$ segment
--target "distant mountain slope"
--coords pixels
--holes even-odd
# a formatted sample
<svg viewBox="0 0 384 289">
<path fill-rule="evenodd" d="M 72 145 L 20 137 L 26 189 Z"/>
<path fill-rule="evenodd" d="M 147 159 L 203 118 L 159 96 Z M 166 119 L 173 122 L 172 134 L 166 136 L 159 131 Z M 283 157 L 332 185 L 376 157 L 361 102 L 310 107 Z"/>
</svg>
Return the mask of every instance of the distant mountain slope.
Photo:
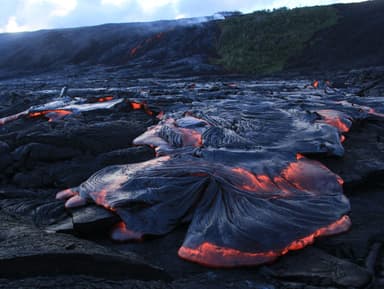
<svg viewBox="0 0 384 289">
<path fill-rule="evenodd" d="M 0 77 L 18 76 L 41 72 L 58 71 L 64 68 L 76 69 L 102 67 L 112 67 L 132 72 L 132 77 L 149 76 L 209 74 L 230 72 L 259 74 L 274 73 L 289 70 L 303 72 L 358 68 L 373 66 L 384 66 L 384 1 L 378 0 L 360 3 L 313 7 L 288 10 L 280 9 L 270 12 L 263 11 L 244 15 L 235 14 L 223 20 L 214 20 L 202 23 L 196 19 L 152 22 L 148 23 L 110 24 L 91 27 L 51 30 L 11 34 L 0 34 Z"/>
<path fill-rule="evenodd" d="M 241 72 L 256 73 L 271 73 L 289 69 L 304 70 L 318 69 L 322 70 L 345 69 L 360 67 L 384 65 L 384 1 L 378 0 L 352 4 L 310 7 L 289 10 L 285 9 L 280 9 L 270 12 L 262 11 L 231 18 L 221 23 L 222 29 L 218 49 L 221 58 L 218 62 L 228 69 Z"/>
<path fill-rule="evenodd" d="M 338 5 L 332 6 L 337 10 L 338 16 L 338 20 L 337 24 L 316 34 L 306 46 L 302 53 L 296 56 L 291 58 L 287 65 L 288 68 L 301 68 L 327 70 L 332 69 L 360 68 L 370 66 L 380 66 L 384 65 L 384 1 L 379 0 L 346 5 Z"/>
<path fill-rule="evenodd" d="M 216 57 L 216 40 L 220 30 L 214 22 L 200 24 L 189 20 L 185 21 L 162 21 L 147 23 L 109 24 L 91 27 L 51 30 L 11 34 L 0 34 L 0 75 L 14 74 L 19 72 L 26 73 L 56 70 L 68 65 L 73 65 L 82 67 L 99 65 L 123 67 L 127 66 L 139 69 L 151 69 L 160 68 L 165 71 L 171 72 L 182 68 L 186 74 L 195 72 L 200 73 L 206 70 L 210 71 L 215 68 L 208 64 L 211 57 Z"/>
</svg>

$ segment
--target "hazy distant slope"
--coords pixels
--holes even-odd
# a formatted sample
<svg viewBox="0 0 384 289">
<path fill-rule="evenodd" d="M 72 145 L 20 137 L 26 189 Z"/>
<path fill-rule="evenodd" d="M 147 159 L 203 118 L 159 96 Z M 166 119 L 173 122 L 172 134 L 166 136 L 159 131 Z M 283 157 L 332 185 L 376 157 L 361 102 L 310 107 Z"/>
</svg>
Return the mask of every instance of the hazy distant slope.
<svg viewBox="0 0 384 289">
<path fill-rule="evenodd" d="M 315 71 L 325 71 L 373 66 L 384 66 L 384 1 L 377 0 L 361 3 L 313 7 L 289 10 L 281 9 L 271 12 L 257 12 L 245 15 L 235 15 L 224 20 L 200 23 L 196 20 L 160 21 L 149 23 L 111 24 L 89 27 L 39 31 L 35 32 L 11 34 L 0 34 L 0 77 L 16 76 L 47 71 L 56 71 L 69 66 L 73 69 L 86 67 L 111 66 L 115 69 L 129 69 L 131 77 L 150 76 L 207 74 L 227 72 L 262 74 L 293 70 L 302 72 Z"/>
<path fill-rule="evenodd" d="M 191 62 L 192 69 L 199 64 L 203 65 L 209 62 L 208 58 L 216 55 L 215 41 L 219 32 L 215 23 L 188 25 L 181 21 L 160 21 L 148 23 L 110 24 L 97 26 L 68 29 L 46 30 L 34 32 L 10 34 L 0 34 L 0 72 L 4 75 L 14 72 L 20 72 L 25 73 L 37 71 L 57 70 L 66 65 L 92 66 L 96 65 L 117 66 L 136 66 L 140 68 L 159 66 L 170 67 L 176 61 Z"/>
</svg>

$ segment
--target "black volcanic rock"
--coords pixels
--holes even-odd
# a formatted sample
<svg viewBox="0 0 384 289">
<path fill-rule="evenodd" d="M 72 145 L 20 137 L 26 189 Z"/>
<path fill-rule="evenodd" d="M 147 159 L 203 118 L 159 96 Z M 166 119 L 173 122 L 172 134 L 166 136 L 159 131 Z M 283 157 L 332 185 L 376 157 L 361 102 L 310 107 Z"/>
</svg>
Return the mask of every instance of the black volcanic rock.
<svg viewBox="0 0 384 289">
<path fill-rule="evenodd" d="M 101 277 L 108 277 L 114 279 L 161 280 L 165 280 L 169 279 L 166 273 L 160 269 L 146 263 L 133 253 L 129 254 L 117 252 L 87 241 L 78 239 L 69 235 L 46 233 L 20 222 L 13 218 L 1 213 L 1 219 L 0 234 L 1 238 L 0 249 L 0 267 L 1 269 L 0 278 L 9 277 L 30 277 L 38 275 L 48 276 L 58 274 L 86 274 Z"/>
<path fill-rule="evenodd" d="M 352 129 L 348 134 L 344 145 L 345 149 L 345 155 L 341 158 L 321 158 L 321 161 L 334 172 L 341 176 L 345 182 L 343 186 L 347 189 L 353 188 L 357 186 L 364 186 L 368 187 L 372 184 L 374 186 L 383 178 L 384 172 L 384 155 L 379 152 L 384 152 L 384 126 L 381 118 L 371 117 L 355 123 Z"/>
<path fill-rule="evenodd" d="M 288 258 L 277 263 L 271 266 L 272 271 L 278 278 L 290 280 L 300 280 L 311 283 L 318 286 L 340 286 L 348 288 L 365 288 L 370 282 L 372 278 L 369 272 L 365 269 L 347 261 L 336 258 L 320 250 L 313 248 L 308 248 L 298 253 L 293 254 Z"/>
</svg>

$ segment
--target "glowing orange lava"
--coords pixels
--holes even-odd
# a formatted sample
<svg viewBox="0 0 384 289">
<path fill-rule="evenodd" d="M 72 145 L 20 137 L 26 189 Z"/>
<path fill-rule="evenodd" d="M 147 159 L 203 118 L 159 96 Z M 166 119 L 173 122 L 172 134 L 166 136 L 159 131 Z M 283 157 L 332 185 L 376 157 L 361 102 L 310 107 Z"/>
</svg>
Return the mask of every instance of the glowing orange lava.
<svg viewBox="0 0 384 289">
<path fill-rule="evenodd" d="M 48 121 L 50 122 L 54 120 L 59 119 L 66 116 L 67 115 L 71 114 L 72 112 L 68 110 L 58 109 L 54 109 L 56 110 L 48 110 L 35 112 L 29 113 L 29 117 L 33 118 L 43 116 L 47 116 L 49 117 Z"/>
<path fill-rule="evenodd" d="M 324 122 L 332 126 L 337 128 L 340 132 L 345 133 L 349 131 L 350 129 L 351 124 L 348 120 L 344 121 L 341 118 L 337 111 L 331 110 L 320 110 L 316 112 L 322 117 Z"/>
<path fill-rule="evenodd" d="M 351 224 L 350 218 L 346 215 L 344 215 L 337 221 L 325 227 L 319 229 L 307 236 L 294 241 L 284 248 L 280 250 L 254 253 L 250 252 L 245 252 L 235 249 L 222 247 L 208 242 L 202 244 L 195 249 L 182 246 L 178 251 L 178 255 L 182 258 L 187 260 L 196 262 L 203 265 L 213 267 L 230 267 L 252 265 L 257 265 L 268 262 L 273 262 L 276 258 L 289 252 L 289 251 L 302 249 L 304 247 L 313 243 L 316 237 L 340 233 L 348 230 Z"/>
<path fill-rule="evenodd" d="M 93 193 L 91 194 L 95 197 L 94 198 L 95 203 L 111 211 L 115 211 L 115 209 L 111 207 L 108 203 L 106 199 L 108 193 L 107 190 L 101 190 L 101 191 Z"/>
<path fill-rule="evenodd" d="M 135 231 L 129 230 L 124 222 L 118 222 L 113 228 L 111 232 L 111 237 L 113 240 L 122 242 L 127 241 L 141 241 L 143 238 L 143 234 Z"/>
<path fill-rule="evenodd" d="M 259 192 L 272 191 L 276 190 L 276 186 L 273 183 L 269 176 L 265 175 L 257 175 L 252 173 L 245 169 L 241 168 L 233 168 L 232 171 L 237 174 L 241 176 L 242 180 L 241 188 L 245 190 L 250 191 Z"/>
<path fill-rule="evenodd" d="M 145 113 L 151 116 L 155 115 L 154 114 L 148 107 L 149 106 L 145 103 L 147 102 L 130 102 L 131 108 L 134 110 L 142 110 L 140 109 L 144 110 Z"/>
<path fill-rule="evenodd" d="M 296 154 L 296 159 L 299 160 L 306 158 L 305 157 L 305 156 L 299 153 Z"/>
<path fill-rule="evenodd" d="M 339 186 L 343 186 L 344 182 L 344 180 L 339 176 L 337 176 L 337 182 L 341 185 Z"/>
<path fill-rule="evenodd" d="M 98 101 L 99 102 L 104 102 L 108 101 L 113 100 L 113 96 L 105 96 L 107 97 L 102 97 L 98 98 L 97 102 Z"/>
<path fill-rule="evenodd" d="M 333 126 L 337 128 L 340 132 L 344 132 L 344 133 L 349 131 L 349 127 L 339 119 L 325 119 L 324 121 L 328 124 Z"/>
<path fill-rule="evenodd" d="M 138 110 L 142 109 L 143 106 L 142 103 L 132 102 L 130 103 L 133 110 Z"/>
</svg>

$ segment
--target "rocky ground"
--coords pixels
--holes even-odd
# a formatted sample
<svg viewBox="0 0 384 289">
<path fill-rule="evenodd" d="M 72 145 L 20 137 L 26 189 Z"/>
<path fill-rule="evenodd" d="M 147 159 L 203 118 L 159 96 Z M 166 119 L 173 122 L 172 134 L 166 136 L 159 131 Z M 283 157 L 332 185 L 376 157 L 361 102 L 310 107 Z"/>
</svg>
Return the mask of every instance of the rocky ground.
<svg viewBox="0 0 384 289">
<path fill-rule="evenodd" d="M 198 101 L 208 101 L 224 99 L 230 96 L 261 95 L 290 101 L 290 97 L 300 94 L 311 95 L 311 101 L 319 100 L 327 94 L 328 87 L 309 88 L 313 79 L 290 80 L 272 79 L 259 81 L 237 77 L 196 77 L 173 79 L 135 79 L 126 77 L 123 72 L 110 72 L 110 79 L 104 80 L 105 70 L 92 74 L 70 74 L 64 76 L 48 75 L 1 81 L 0 118 L 24 111 L 32 106 L 43 104 L 57 98 L 63 86 L 68 85 L 67 95 L 85 98 L 92 103 L 102 102 L 104 96 L 122 97 L 126 101 L 118 103 L 111 109 L 102 108 L 69 115 L 62 120 L 48 114 L 34 118 L 30 115 L 0 125 L 0 268 L 0 288 L 249 288 L 307 288 L 382 288 L 384 284 L 384 221 L 382 217 L 384 210 L 384 185 L 382 176 L 384 172 L 384 121 L 379 112 L 354 122 L 343 144 L 346 153 L 342 157 L 310 156 L 320 161 L 344 179 L 344 193 L 350 199 L 352 227 L 348 232 L 336 236 L 319 238 L 311 247 L 289 253 L 272 264 L 234 269 L 218 269 L 208 268 L 182 260 L 176 255 L 188 227 L 182 226 L 162 238 L 154 238 L 138 243 L 116 243 L 109 240 L 106 229 L 116 222 L 116 217 L 95 205 L 69 211 L 65 209 L 63 202 L 55 200 L 55 194 L 64 189 L 79 185 L 96 171 L 109 165 L 141 162 L 155 157 L 155 151 L 147 146 L 132 146 L 132 140 L 158 122 L 160 113 L 192 107 Z M 379 104 L 384 93 L 382 69 L 370 69 L 335 75 L 331 93 L 361 97 L 360 105 Z M 136 109 L 135 103 L 145 104 Z"/>
</svg>

